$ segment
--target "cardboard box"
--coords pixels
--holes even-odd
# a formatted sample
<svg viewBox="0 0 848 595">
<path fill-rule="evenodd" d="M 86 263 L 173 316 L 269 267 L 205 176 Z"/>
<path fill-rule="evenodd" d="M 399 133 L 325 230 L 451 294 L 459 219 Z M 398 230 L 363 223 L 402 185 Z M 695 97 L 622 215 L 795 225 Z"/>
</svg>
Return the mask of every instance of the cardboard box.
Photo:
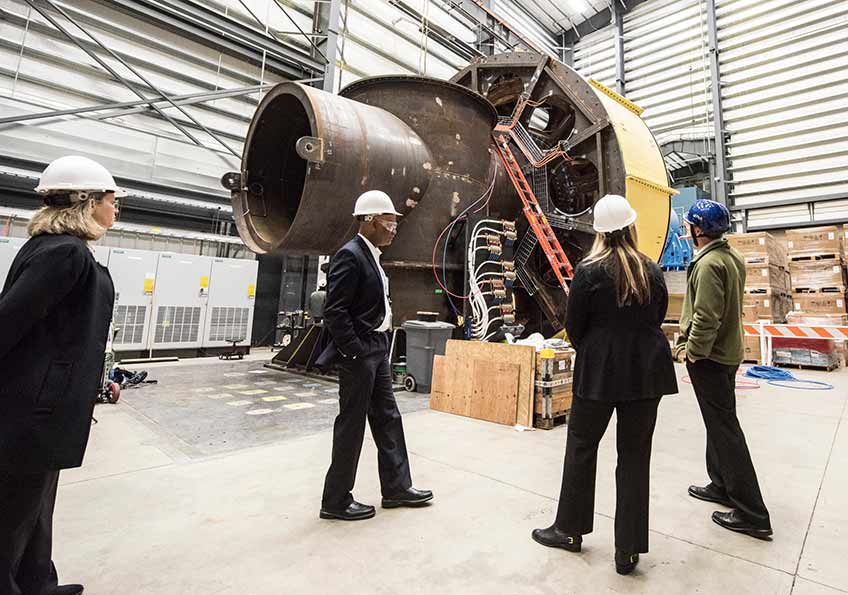
<svg viewBox="0 0 848 595">
<path fill-rule="evenodd" d="M 786 231 L 787 246 L 790 260 L 801 257 L 823 254 L 838 256 L 842 253 L 842 239 L 845 231 L 834 226 L 826 226 L 815 228 L 804 228 Z"/>
<path fill-rule="evenodd" d="M 763 362 L 760 345 L 760 341 L 759 337 L 754 337 L 746 336 L 744 339 L 744 361 L 749 362 L 753 362 L 760 364 Z"/>
<path fill-rule="evenodd" d="M 805 290 L 817 292 L 823 289 L 831 289 L 845 291 L 845 273 L 841 257 L 831 259 L 791 261 L 789 267 L 793 291 Z"/>
<path fill-rule="evenodd" d="M 793 297 L 793 311 L 808 314 L 812 313 L 831 314 L 846 314 L 846 300 L 844 294 L 834 293 L 810 293 L 808 294 L 795 294 Z"/>
<path fill-rule="evenodd" d="M 790 288 L 789 279 L 786 270 L 777 266 L 769 264 L 746 264 L 746 274 L 745 291 L 751 293 L 764 293 L 770 289 L 775 293 L 779 292 L 788 293 Z"/>
<path fill-rule="evenodd" d="M 786 293 L 779 293 L 759 294 L 745 294 L 743 304 L 743 322 L 754 322 L 758 320 L 766 320 L 777 323 L 781 323 L 785 321 L 786 317 L 793 309 L 793 304 L 791 296 Z"/>
<path fill-rule="evenodd" d="M 768 232 L 755 232 L 742 234 L 732 234 L 727 236 L 730 244 L 744 256 L 746 263 L 753 264 L 769 264 L 785 268 L 787 263 L 787 256 L 786 249 Z"/>
<path fill-rule="evenodd" d="M 666 321 L 679 322 L 681 317 L 684 299 L 684 294 L 669 294 L 668 299 L 668 306 L 665 318 Z"/>
</svg>

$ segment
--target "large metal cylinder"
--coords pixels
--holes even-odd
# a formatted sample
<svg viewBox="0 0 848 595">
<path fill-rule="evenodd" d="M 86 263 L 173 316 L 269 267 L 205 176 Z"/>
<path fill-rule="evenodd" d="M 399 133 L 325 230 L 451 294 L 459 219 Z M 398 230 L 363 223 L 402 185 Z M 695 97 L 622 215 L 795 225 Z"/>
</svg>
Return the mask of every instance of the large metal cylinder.
<svg viewBox="0 0 848 595">
<path fill-rule="evenodd" d="M 429 187 L 431 173 L 420 165 L 433 161 L 428 148 L 418 135 L 402 121 L 386 111 L 295 83 L 286 83 L 274 87 L 263 99 L 249 129 L 242 167 L 244 191 L 234 195 L 235 217 L 239 233 L 249 247 L 256 252 L 286 251 L 303 254 L 331 254 L 352 231 L 352 204 L 362 189 L 382 189 L 394 197 L 400 212 L 410 212 L 406 199 L 420 197 Z"/>
<path fill-rule="evenodd" d="M 522 216 L 522 204 L 492 148 L 492 131 L 499 117 L 509 118 L 515 109 L 523 128 L 541 152 L 557 151 L 568 156 L 537 168 L 519 154 L 519 161 L 570 260 L 577 263 L 593 240 L 591 206 L 605 193 L 625 194 L 639 213 L 640 249 L 656 260 L 661 256 L 668 224 L 670 192 L 661 153 L 635 105 L 594 81 L 588 81 L 567 66 L 534 53 L 509 53 L 474 61 L 448 82 L 420 77 L 387 76 L 360 80 L 342 90 L 339 96 L 294 83 L 278 84 L 261 102 L 249 128 L 240 172 L 226 175 L 223 183 L 231 190 L 237 228 L 245 243 L 256 252 L 283 251 L 296 254 L 331 254 L 356 233 L 352 210 L 356 198 L 365 190 L 387 191 L 402 214 L 396 240 L 384 253 L 383 263 L 391 277 L 394 319 L 397 324 L 423 310 L 449 314 L 448 304 L 433 275 L 434 245 L 442 230 L 490 188 L 494 188 L 482 215 L 518 221 L 518 243 L 532 234 Z M 566 293 L 550 279 L 551 268 L 545 256 L 530 243 L 529 257 L 522 263 L 517 308 L 533 327 L 548 321 L 558 328 L 564 319 Z M 439 274 L 454 292 L 463 292 L 464 240 L 456 237 L 438 256 Z"/>
</svg>

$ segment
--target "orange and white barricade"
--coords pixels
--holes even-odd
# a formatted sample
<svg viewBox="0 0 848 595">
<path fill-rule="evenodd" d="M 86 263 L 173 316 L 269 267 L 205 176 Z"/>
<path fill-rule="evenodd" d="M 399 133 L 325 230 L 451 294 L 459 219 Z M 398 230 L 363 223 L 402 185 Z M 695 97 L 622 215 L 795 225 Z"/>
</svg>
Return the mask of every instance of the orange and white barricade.
<svg viewBox="0 0 848 595">
<path fill-rule="evenodd" d="M 765 321 L 759 321 L 755 323 L 744 323 L 744 331 L 746 336 L 759 337 L 761 351 L 765 365 L 772 366 L 772 338 L 786 338 L 797 339 L 848 341 L 848 326 L 832 326 L 797 324 L 775 324 Z"/>
</svg>

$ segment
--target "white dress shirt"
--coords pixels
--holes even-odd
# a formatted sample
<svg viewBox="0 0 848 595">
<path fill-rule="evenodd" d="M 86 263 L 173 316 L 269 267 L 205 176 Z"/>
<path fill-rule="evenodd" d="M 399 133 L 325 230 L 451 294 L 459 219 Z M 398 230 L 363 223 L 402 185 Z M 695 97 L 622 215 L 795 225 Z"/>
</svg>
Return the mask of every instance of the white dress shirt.
<svg viewBox="0 0 848 595">
<path fill-rule="evenodd" d="M 374 330 L 377 332 L 385 332 L 391 330 L 392 326 L 392 317 L 391 306 L 389 300 L 389 280 L 382 267 L 380 262 L 381 250 L 372 244 L 361 232 L 358 236 L 362 238 L 369 250 L 380 273 L 384 291 L 385 310 L 386 314 L 381 324 Z"/>
</svg>

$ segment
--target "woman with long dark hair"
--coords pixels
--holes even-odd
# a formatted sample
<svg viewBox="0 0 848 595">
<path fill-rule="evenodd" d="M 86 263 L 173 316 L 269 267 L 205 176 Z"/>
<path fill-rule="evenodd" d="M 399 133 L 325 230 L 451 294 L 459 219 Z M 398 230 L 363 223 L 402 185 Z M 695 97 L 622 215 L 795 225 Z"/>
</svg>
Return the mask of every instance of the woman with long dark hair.
<svg viewBox="0 0 848 595">
<path fill-rule="evenodd" d="M 44 196 L 45 206 L 33 215 L 28 228 L 31 237 L 16 255 L 0 297 L 0 485 L 0 593 L 14 595 L 28 594 L 79 595 L 84 587 L 73 584 L 59 586 L 56 570 L 52 562 L 52 523 L 60 470 L 81 466 L 89 435 L 94 404 L 103 372 L 106 341 L 114 303 L 114 288 L 108 270 L 97 262 L 87 242 L 101 238 L 114 223 L 117 212 L 116 196 L 124 195 L 104 166 L 84 157 L 70 156 L 57 159 L 43 171 L 37 191 Z"/>
<path fill-rule="evenodd" d="M 592 533 L 598 446 L 614 410 L 617 417 L 617 442 L 618 462 L 616 470 L 615 563 L 618 574 L 629 574 L 637 565 L 640 553 L 648 552 L 649 480 L 652 438 L 661 397 L 678 391 L 669 344 L 661 329 L 668 303 L 668 295 L 661 269 L 637 249 L 636 213 L 624 197 L 609 194 L 596 203 L 594 227 L 597 234 L 593 248 L 576 270 L 572 281 L 565 324 L 569 339 L 576 352 L 573 392 L 561 491 L 556 519 L 550 528 L 533 530 L 532 538 L 542 545 L 580 552 L 583 534 Z"/>
</svg>

